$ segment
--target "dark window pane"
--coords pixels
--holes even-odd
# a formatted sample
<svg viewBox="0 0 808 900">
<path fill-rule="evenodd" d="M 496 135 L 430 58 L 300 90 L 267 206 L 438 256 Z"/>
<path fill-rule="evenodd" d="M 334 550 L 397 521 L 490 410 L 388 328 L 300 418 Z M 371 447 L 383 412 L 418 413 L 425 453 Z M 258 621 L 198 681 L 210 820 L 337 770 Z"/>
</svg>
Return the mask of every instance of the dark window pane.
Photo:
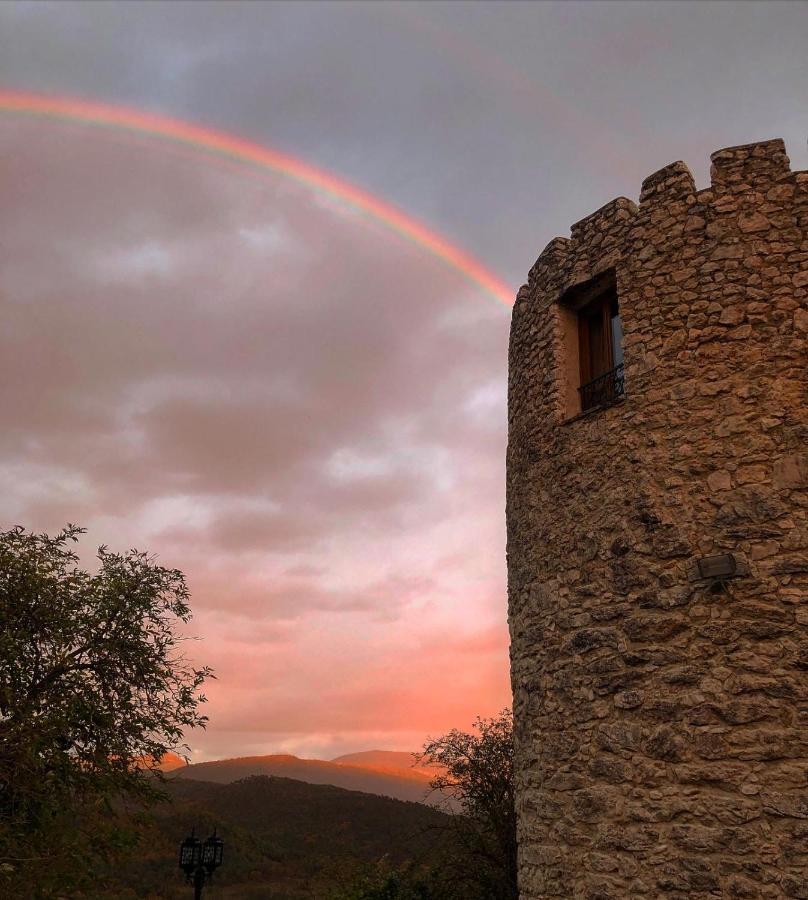
<svg viewBox="0 0 808 900">
<path fill-rule="evenodd" d="M 583 362 L 582 375 L 586 375 L 586 380 L 591 380 L 605 373 L 613 367 L 612 358 L 612 342 L 610 322 L 611 297 L 607 296 L 598 298 L 581 312 L 581 327 L 586 329 L 588 339 L 585 343 L 586 351 L 586 358 Z"/>
<path fill-rule="evenodd" d="M 613 366 L 618 366 L 623 364 L 623 334 L 621 320 L 619 314 L 615 312 L 611 317 L 611 328 L 612 350 Z"/>
</svg>

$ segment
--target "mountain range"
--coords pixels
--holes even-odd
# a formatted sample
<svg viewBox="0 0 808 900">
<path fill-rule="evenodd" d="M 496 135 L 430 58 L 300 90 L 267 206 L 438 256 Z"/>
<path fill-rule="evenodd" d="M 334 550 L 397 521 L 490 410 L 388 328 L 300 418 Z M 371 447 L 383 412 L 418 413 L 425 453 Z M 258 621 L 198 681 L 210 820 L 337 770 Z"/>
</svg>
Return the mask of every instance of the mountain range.
<svg viewBox="0 0 808 900">
<path fill-rule="evenodd" d="M 416 765 L 414 755 L 408 752 L 372 750 L 341 756 L 331 760 L 306 759 L 283 754 L 234 758 L 179 766 L 174 765 L 175 760 L 164 759 L 161 765 L 171 778 L 229 784 L 251 776 L 270 776 L 287 778 L 314 784 L 328 785 L 405 801 L 428 802 L 429 783 L 438 771 L 437 767 Z"/>
</svg>

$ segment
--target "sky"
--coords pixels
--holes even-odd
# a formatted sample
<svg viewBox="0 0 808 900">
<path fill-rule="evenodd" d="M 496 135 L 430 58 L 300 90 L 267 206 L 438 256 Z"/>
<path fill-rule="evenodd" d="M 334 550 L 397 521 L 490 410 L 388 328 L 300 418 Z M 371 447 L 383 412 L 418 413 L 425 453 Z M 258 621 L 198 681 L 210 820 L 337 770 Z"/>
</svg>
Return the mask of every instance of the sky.
<svg viewBox="0 0 808 900">
<path fill-rule="evenodd" d="M 194 614 L 185 651 L 217 672 L 207 689 L 209 728 L 188 735 L 194 760 L 281 752 L 320 758 L 366 749 L 418 749 L 427 738 L 509 705 L 504 499 L 508 306 L 482 284 L 346 200 L 274 169 L 238 162 L 159 136 L 0 110 L 0 524 L 53 532 L 69 521 L 88 527 L 85 546 L 136 547 L 187 573 Z M 546 242 L 617 195 L 637 199 L 643 178 L 676 159 L 686 160 L 701 187 L 709 183 L 709 154 L 722 147 L 782 136 L 795 169 L 807 169 L 808 18 L 805 3 L 458 3 L 107 3 L 0 3 L 0 88 L 122 106 L 223 132 L 295 158 L 388 203 L 473 257 L 515 292 Z"/>
</svg>

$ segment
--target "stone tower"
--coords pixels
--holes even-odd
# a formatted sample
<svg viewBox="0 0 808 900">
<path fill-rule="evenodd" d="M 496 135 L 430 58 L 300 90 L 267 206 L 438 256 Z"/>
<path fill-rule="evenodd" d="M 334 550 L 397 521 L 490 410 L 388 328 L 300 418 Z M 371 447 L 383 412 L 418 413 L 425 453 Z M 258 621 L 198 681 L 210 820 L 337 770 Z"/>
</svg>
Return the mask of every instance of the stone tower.
<svg viewBox="0 0 808 900">
<path fill-rule="evenodd" d="M 517 296 L 511 329 L 507 482 L 509 600 L 521 898 L 808 898 L 808 516 L 805 391 L 808 278 L 808 172 L 791 172 L 782 140 L 772 140 L 713 153 L 711 186 L 698 192 L 686 164 L 676 161 L 644 180 L 638 205 L 620 197 L 571 227 L 571 238 L 554 238 L 541 254 Z"/>
</svg>

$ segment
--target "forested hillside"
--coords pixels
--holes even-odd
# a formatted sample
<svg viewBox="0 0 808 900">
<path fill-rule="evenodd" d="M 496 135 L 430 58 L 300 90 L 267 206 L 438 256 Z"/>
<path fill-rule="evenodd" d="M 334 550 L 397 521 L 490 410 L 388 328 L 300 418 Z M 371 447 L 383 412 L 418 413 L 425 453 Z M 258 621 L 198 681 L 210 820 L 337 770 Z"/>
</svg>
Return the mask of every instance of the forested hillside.
<svg viewBox="0 0 808 900">
<path fill-rule="evenodd" d="M 204 890 L 207 900 L 219 898 L 265 898 L 271 900 L 326 898 L 359 870 L 384 858 L 394 867 L 412 860 L 417 867 L 436 863 L 446 844 L 441 829 L 447 817 L 430 807 L 324 785 L 315 785 L 278 777 L 255 776 L 229 785 L 177 779 L 166 785 L 172 801 L 150 811 L 139 830 L 138 851 L 133 859 L 110 867 L 97 890 L 84 896 L 98 898 L 187 898 L 189 891 L 177 866 L 178 845 L 193 823 L 204 838 L 215 826 L 225 841 L 225 861 L 212 883 Z"/>
</svg>

